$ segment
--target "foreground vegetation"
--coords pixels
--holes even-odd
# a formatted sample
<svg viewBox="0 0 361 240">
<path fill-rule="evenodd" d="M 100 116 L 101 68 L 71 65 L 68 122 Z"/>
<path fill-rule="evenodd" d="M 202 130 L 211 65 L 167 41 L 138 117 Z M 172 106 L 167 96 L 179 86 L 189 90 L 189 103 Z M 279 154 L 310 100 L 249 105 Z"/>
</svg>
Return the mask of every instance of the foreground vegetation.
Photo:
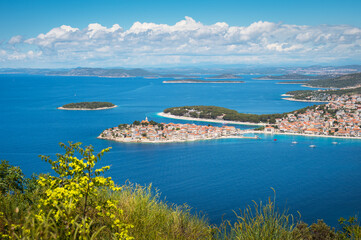
<svg viewBox="0 0 361 240">
<path fill-rule="evenodd" d="M 110 108 L 115 106 L 115 105 L 109 102 L 80 102 L 78 103 L 71 103 L 63 105 L 62 108 L 67 109 L 91 109 L 106 108 Z"/>
<path fill-rule="evenodd" d="M 141 186 L 128 183 L 120 187 L 115 185 L 111 178 L 101 175 L 110 168 L 107 166 L 96 169 L 95 165 L 109 149 L 105 149 L 95 155 L 93 146 L 81 147 L 81 143 L 60 144 L 65 149 L 65 154 L 57 154 L 57 159 L 53 160 L 47 156 L 40 157 L 50 164 L 54 174 L 43 174 L 26 178 L 19 167 L 12 166 L 6 161 L 2 161 L 0 165 L 0 239 L 142 239 L 146 240 L 157 239 L 242 239 L 247 240 L 280 239 L 361 239 L 361 228 L 356 218 L 340 219 L 340 227 L 338 231 L 329 227 L 321 220 L 309 226 L 286 212 L 280 211 L 276 208 L 274 201 L 269 200 L 266 204 L 257 204 L 237 213 L 237 220 L 233 223 L 226 221 L 219 226 L 210 225 L 206 219 L 202 216 L 191 213 L 191 209 L 186 205 L 178 206 L 167 203 L 161 200 L 159 193 L 150 186 Z"/>
</svg>

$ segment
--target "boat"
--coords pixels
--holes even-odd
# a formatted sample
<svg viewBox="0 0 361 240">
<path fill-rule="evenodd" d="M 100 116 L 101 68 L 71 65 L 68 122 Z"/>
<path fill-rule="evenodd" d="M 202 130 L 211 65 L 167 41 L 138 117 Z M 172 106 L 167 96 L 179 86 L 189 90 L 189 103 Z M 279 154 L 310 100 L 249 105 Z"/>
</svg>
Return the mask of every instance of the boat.
<svg viewBox="0 0 361 240">
<path fill-rule="evenodd" d="M 332 144 L 338 144 L 338 142 L 332 142 Z"/>
<path fill-rule="evenodd" d="M 295 141 L 292 141 L 292 144 L 297 144 L 299 142 Z"/>
<path fill-rule="evenodd" d="M 315 148 L 317 146 L 315 145 L 309 145 L 310 148 Z"/>
</svg>

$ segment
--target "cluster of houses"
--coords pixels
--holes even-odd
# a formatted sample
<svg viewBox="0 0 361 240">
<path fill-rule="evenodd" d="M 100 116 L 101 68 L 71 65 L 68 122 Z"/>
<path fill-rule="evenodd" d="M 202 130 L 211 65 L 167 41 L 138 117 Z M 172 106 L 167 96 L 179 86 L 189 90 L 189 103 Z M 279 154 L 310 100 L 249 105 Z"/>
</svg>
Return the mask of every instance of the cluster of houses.
<svg viewBox="0 0 361 240">
<path fill-rule="evenodd" d="M 104 130 L 98 138 L 113 140 L 121 142 L 168 142 L 191 141 L 207 139 L 213 139 L 234 136 L 240 136 L 243 132 L 241 130 L 231 126 L 225 126 L 219 127 L 189 124 L 175 124 L 173 123 L 151 124 L 147 118 L 138 125 L 133 124 L 129 125 L 127 124 Z"/>
<path fill-rule="evenodd" d="M 331 102 L 327 104 L 318 106 L 312 109 L 308 109 L 303 113 L 297 113 L 297 111 L 289 114 L 283 118 L 277 119 L 275 125 L 266 127 L 264 131 L 272 133 L 274 132 L 303 134 L 322 135 L 340 136 L 349 137 L 361 137 L 361 95 L 346 95 L 338 96 L 334 95 L 330 97 Z"/>
</svg>

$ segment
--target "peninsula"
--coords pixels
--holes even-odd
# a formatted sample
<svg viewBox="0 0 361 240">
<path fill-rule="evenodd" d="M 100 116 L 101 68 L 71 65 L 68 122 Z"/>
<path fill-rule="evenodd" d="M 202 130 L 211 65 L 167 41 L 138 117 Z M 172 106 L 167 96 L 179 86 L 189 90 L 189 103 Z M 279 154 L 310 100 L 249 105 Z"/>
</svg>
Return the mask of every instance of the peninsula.
<svg viewBox="0 0 361 240">
<path fill-rule="evenodd" d="M 210 80 L 191 79 L 181 79 L 179 80 L 171 80 L 163 81 L 163 83 L 244 83 L 244 81 L 228 81 L 224 80 L 220 81 L 212 80 L 208 81 Z"/>
<path fill-rule="evenodd" d="M 306 87 L 321 88 L 332 88 L 337 89 L 354 88 L 361 87 L 361 73 L 355 73 L 353 74 L 349 74 L 337 77 L 324 79 L 312 80 L 307 82 Z"/>
<path fill-rule="evenodd" d="M 110 140 L 127 143 L 163 143 L 180 142 L 215 139 L 228 138 L 251 138 L 255 139 L 258 137 L 248 137 L 241 135 L 247 132 L 247 130 L 241 130 L 231 126 L 225 126 L 219 127 L 190 124 L 159 123 L 153 121 L 149 121 L 147 118 L 141 122 L 135 121 L 131 124 L 121 124 L 117 127 L 110 128 L 103 131 L 98 137 L 100 139 Z"/>
<path fill-rule="evenodd" d="M 354 95 L 361 94 L 361 87 L 357 87 L 359 88 L 352 88 L 333 90 L 300 90 L 287 92 L 287 93 L 282 96 L 287 96 L 287 98 L 282 99 L 294 101 L 317 102 L 328 102 L 335 101 L 336 98 L 345 95 Z"/>
<path fill-rule="evenodd" d="M 260 115 L 239 113 L 234 110 L 213 106 L 188 106 L 165 109 L 161 116 L 180 118 L 186 120 L 192 119 L 202 121 L 217 121 L 221 122 L 225 120 L 232 120 L 240 124 L 255 123 L 259 125 L 266 125 L 266 127 L 262 126 L 258 128 L 255 132 L 264 133 L 272 133 L 327 137 L 357 138 L 361 138 L 361 94 L 344 94 L 340 95 L 330 95 L 330 103 L 320 105 L 316 105 L 304 108 L 287 113 L 277 114 L 266 114 Z"/>
<path fill-rule="evenodd" d="M 80 102 L 76 103 L 71 103 L 61 106 L 63 107 L 58 107 L 58 109 L 63 110 L 103 110 L 117 107 L 117 105 L 115 105 L 109 102 Z"/>
</svg>

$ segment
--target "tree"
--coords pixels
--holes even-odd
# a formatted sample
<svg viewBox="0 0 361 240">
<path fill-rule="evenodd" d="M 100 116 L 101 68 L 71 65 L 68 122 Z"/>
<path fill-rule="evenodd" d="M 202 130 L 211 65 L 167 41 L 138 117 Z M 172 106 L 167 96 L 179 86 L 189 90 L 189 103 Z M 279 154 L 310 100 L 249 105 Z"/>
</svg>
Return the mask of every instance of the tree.
<svg viewBox="0 0 361 240">
<path fill-rule="evenodd" d="M 58 176 L 45 175 L 39 177 L 38 183 L 44 190 L 37 205 L 38 211 L 35 217 L 40 226 L 43 222 L 47 222 L 50 217 L 60 230 L 60 239 L 67 239 L 71 236 L 76 236 L 81 239 L 87 239 L 92 238 L 107 227 L 94 228 L 94 224 L 100 226 L 105 222 L 110 221 L 113 223 L 109 226 L 113 231 L 113 238 L 118 239 L 133 239 L 127 235 L 127 229 L 133 226 L 119 222 L 115 215 L 122 214 L 122 210 L 117 207 L 115 202 L 105 199 L 98 199 L 102 191 L 119 191 L 122 189 L 116 186 L 110 177 L 106 178 L 101 175 L 111 167 L 107 166 L 95 170 L 95 165 L 110 148 L 104 149 L 94 156 L 94 150 L 92 146 L 85 146 L 85 148 L 81 148 L 81 143 L 74 143 L 69 142 L 69 147 L 61 142 L 60 146 L 65 149 L 65 154 L 57 154 L 57 160 L 53 160 L 48 156 L 39 156 L 45 161 L 49 163 Z M 94 222 L 94 213 L 97 217 L 98 222 Z M 81 156 L 80 160 L 77 156 Z"/>
<path fill-rule="evenodd" d="M 133 125 L 140 125 L 140 122 L 139 121 L 135 121 L 134 120 Z"/>
<path fill-rule="evenodd" d="M 2 160 L 0 166 L 0 192 L 1 194 L 5 194 L 17 191 L 23 192 L 24 190 L 25 180 L 24 175 L 22 171 L 19 167 L 17 167 L 10 165 L 8 161 L 4 160 Z"/>
</svg>

